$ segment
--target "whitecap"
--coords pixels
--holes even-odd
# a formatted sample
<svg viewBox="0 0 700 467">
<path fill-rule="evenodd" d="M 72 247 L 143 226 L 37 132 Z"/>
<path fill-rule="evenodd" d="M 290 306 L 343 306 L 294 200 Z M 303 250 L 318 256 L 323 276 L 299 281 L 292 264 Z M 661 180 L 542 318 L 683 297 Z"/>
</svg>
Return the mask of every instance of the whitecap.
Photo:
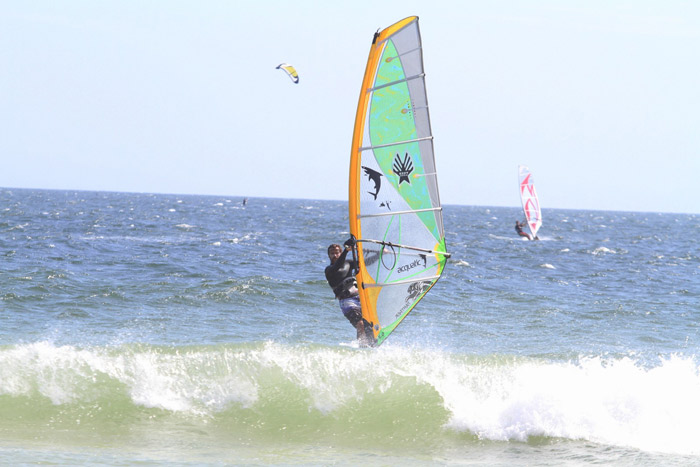
<svg viewBox="0 0 700 467">
<path fill-rule="evenodd" d="M 648 369 L 631 358 L 612 360 L 592 357 L 582 359 L 577 363 L 552 363 L 533 361 L 516 362 L 503 366 L 469 365 L 463 368 L 451 368 L 449 373 L 426 372 L 425 379 L 434 386 L 452 413 L 448 427 L 478 433 L 481 438 L 500 441 L 511 440 L 526 441 L 532 435 L 596 441 L 615 446 L 633 446 L 641 450 L 698 455 L 696 433 L 692 427 L 696 424 L 698 412 L 697 395 L 698 377 L 696 364 L 692 358 L 672 357 L 662 361 L 660 366 Z M 449 380 L 441 374 L 450 374 Z M 673 397 L 663 396 L 672 393 Z"/>
<path fill-rule="evenodd" d="M 599 247 L 594 250 L 592 254 L 597 255 L 605 253 L 615 253 L 614 251 L 605 247 Z"/>
</svg>

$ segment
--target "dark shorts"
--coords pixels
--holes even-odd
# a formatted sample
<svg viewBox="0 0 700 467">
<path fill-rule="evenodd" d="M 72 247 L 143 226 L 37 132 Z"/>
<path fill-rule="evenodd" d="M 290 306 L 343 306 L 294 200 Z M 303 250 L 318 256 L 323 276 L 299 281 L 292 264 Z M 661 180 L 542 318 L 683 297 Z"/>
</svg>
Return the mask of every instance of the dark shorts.
<svg viewBox="0 0 700 467">
<path fill-rule="evenodd" d="M 354 296 L 339 300 L 340 307 L 344 315 L 350 322 L 354 327 L 362 319 L 361 306 L 359 296 Z"/>
</svg>

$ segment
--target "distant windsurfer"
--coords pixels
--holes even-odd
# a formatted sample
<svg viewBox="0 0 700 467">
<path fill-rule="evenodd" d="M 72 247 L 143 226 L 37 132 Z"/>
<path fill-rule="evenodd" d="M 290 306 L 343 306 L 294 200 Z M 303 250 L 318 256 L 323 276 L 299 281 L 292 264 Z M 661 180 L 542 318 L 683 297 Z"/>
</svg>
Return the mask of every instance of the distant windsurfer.
<svg viewBox="0 0 700 467">
<path fill-rule="evenodd" d="M 528 233 L 523 231 L 523 226 L 524 228 L 527 224 L 524 220 L 521 224 L 520 222 L 516 220 L 515 227 L 515 229 L 519 236 L 525 237 L 529 240 L 533 240 L 533 237 Z"/>
<path fill-rule="evenodd" d="M 357 261 L 346 259 L 347 255 L 355 245 L 355 241 L 352 237 L 344 243 L 344 248 L 337 244 L 331 244 L 328 248 L 327 252 L 331 264 L 325 268 L 325 276 L 336 297 L 339 301 L 340 307 L 344 315 L 356 329 L 358 342 L 362 345 L 369 345 L 371 340 L 365 333 L 365 321 L 362 317 L 361 304 L 356 280 L 354 274 L 357 268 Z M 367 335 L 372 331 L 369 329 Z"/>
</svg>

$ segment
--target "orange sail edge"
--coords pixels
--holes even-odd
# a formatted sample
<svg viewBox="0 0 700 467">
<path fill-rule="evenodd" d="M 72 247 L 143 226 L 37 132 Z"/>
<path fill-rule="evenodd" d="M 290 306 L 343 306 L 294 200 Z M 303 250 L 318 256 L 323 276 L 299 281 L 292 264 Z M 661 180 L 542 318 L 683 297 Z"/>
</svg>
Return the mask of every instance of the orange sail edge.
<svg viewBox="0 0 700 467">
<path fill-rule="evenodd" d="M 366 113 L 370 95 L 368 91 L 377 67 L 377 57 L 382 56 L 376 49 L 381 49 L 374 40 L 370 49 L 369 55 L 360 93 L 354 128 L 350 161 L 349 188 L 349 219 L 350 231 L 357 239 L 361 239 L 361 227 L 359 219 L 360 205 L 359 185 L 360 181 L 360 147 L 365 124 L 364 117 Z M 371 280 L 365 271 L 364 255 L 362 251 L 362 243 L 358 242 L 357 248 L 358 252 L 358 264 L 359 270 L 357 275 L 359 292 L 363 319 L 371 324 L 375 342 L 378 334 L 378 320 L 375 308 L 370 303 L 369 289 L 365 288 L 364 284 Z"/>
</svg>

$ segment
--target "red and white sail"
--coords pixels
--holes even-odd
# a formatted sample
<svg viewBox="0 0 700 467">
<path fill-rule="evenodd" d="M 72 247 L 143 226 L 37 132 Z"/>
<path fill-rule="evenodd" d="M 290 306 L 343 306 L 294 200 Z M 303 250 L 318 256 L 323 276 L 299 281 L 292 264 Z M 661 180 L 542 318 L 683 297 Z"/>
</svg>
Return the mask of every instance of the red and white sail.
<svg viewBox="0 0 700 467">
<path fill-rule="evenodd" d="M 537 236 L 537 232 L 542 224 L 542 218 L 540 205 L 531 172 L 527 166 L 520 165 L 518 168 L 519 184 L 520 196 L 523 209 L 527 224 L 531 232 L 533 238 Z"/>
</svg>

